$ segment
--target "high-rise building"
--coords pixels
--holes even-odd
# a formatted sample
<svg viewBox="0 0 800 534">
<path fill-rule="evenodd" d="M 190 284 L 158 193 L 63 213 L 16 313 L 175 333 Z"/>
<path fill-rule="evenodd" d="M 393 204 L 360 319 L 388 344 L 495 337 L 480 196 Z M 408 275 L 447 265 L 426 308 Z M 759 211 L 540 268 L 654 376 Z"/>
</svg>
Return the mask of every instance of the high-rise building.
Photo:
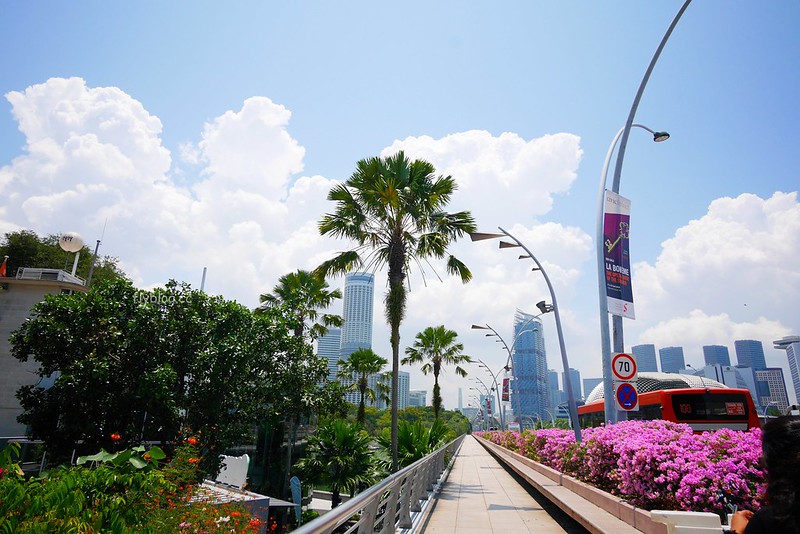
<svg viewBox="0 0 800 534">
<path fill-rule="evenodd" d="M 773 341 L 774 348 L 785 350 L 787 355 L 790 372 L 795 393 L 795 403 L 800 403 L 800 367 L 798 366 L 800 358 L 800 336 L 787 336 L 779 340 Z"/>
<path fill-rule="evenodd" d="M 548 380 L 549 402 L 549 409 L 552 414 L 554 408 L 558 406 L 562 401 L 562 392 L 559 388 L 559 384 L 558 371 L 551 369 L 547 371 Z"/>
<path fill-rule="evenodd" d="M 541 321 L 537 317 L 518 311 L 515 315 L 514 330 L 513 369 L 514 379 L 513 384 L 512 401 L 514 416 L 521 422 L 523 417 L 540 418 L 546 418 L 546 410 L 549 406 L 549 395 L 547 381 L 547 362 Z"/>
<path fill-rule="evenodd" d="M 409 406 L 410 377 L 410 373 L 403 371 L 398 371 L 398 409 L 403 409 Z M 444 405 L 442 408 L 445 409 Z"/>
<path fill-rule="evenodd" d="M 705 366 L 716 365 L 730 366 L 731 364 L 728 348 L 726 346 L 718 345 L 707 345 L 702 347 L 703 351 Z"/>
<path fill-rule="evenodd" d="M 768 396 L 760 395 L 756 403 L 766 410 L 773 405 L 781 414 L 789 407 L 789 400 L 784 378 L 783 371 L 781 368 L 766 368 L 754 370 L 756 378 L 759 383 L 766 383 Z"/>
<path fill-rule="evenodd" d="M 677 373 L 682 369 L 686 368 L 684 357 L 683 348 L 681 347 L 667 347 L 659 349 L 659 355 L 662 372 L 667 373 Z"/>
<path fill-rule="evenodd" d="M 596 386 L 603 383 L 603 378 L 583 378 L 583 389 L 584 397 L 587 398 L 592 392 Z"/>
<path fill-rule="evenodd" d="M 766 365 L 762 342 L 755 340 L 736 340 L 734 343 L 735 351 L 738 365 L 749 367 L 755 370 L 759 370 L 766 369 Z"/>
<path fill-rule="evenodd" d="M 569 376 L 571 384 L 573 391 L 573 395 L 576 401 L 581 399 L 583 397 L 582 393 L 581 384 L 580 373 L 577 369 L 569 368 Z M 567 392 L 567 374 L 562 371 L 562 380 L 564 384 L 564 391 Z"/>
<path fill-rule="evenodd" d="M 320 337 L 317 342 L 317 356 L 327 359 L 328 365 L 328 380 L 335 380 L 338 370 L 338 363 L 340 355 L 341 331 L 339 328 L 328 328 L 326 334 Z"/>
<path fill-rule="evenodd" d="M 410 390 L 409 393 L 409 406 L 418 407 L 425 407 L 426 403 L 427 391 L 423 390 Z"/>
<path fill-rule="evenodd" d="M 636 359 L 638 372 L 658 372 L 656 357 L 656 352 L 655 345 L 651 344 L 642 344 L 631 347 L 632 352 Z"/>
<path fill-rule="evenodd" d="M 371 348 L 373 319 L 374 275 L 369 273 L 351 273 L 346 275 L 345 279 L 343 303 L 343 316 L 344 323 L 341 330 L 341 340 L 340 359 L 346 359 L 351 354 L 360 348 Z"/>
</svg>

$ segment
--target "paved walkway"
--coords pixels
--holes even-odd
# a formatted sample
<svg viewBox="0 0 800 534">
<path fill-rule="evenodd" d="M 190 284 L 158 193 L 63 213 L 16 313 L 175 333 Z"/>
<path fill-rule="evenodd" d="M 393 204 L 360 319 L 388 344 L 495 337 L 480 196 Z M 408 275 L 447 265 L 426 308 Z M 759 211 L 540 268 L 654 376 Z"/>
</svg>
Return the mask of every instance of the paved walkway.
<svg viewBox="0 0 800 534">
<path fill-rule="evenodd" d="M 435 533 L 493 533 L 512 534 L 533 532 L 542 533 L 586 532 L 543 497 L 539 495 L 537 500 L 493 457 L 477 442 L 475 437 L 467 435 L 453 467 L 432 510 L 420 530 L 426 534 Z"/>
</svg>

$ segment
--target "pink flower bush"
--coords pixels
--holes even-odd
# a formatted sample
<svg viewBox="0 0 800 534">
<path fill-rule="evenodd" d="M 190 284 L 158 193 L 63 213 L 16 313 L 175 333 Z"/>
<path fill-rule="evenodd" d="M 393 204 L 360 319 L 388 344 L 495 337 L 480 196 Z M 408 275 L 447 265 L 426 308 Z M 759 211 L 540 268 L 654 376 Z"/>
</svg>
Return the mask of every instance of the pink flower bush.
<svg viewBox="0 0 800 534">
<path fill-rule="evenodd" d="M 759 499 L 765 488 L 765 476 L 761 459 L 761 433 L 758 428 L 747 432 L 727 430 L 694 434 L 688 425 L 659 421 L 630 421 L 583 430 L 582 444 L 576 444 L 572 430 L 548 429 L 534 431 L 477 433 L 482 437 L 543 464 L 623 498 L 633 505 L 648 509 L 667 509 L 722 512 L 722 504 L 718 502 L 718 492 L 726 492 L 742 499 L 744 507 L 757 510 Z"/>
</svg>

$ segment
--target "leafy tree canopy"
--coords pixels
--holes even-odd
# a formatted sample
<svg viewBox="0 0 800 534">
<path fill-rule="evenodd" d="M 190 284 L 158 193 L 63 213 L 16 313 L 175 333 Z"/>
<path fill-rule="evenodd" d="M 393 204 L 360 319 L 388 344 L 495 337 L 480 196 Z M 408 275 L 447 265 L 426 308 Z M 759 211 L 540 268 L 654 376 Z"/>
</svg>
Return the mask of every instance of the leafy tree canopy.
<svg viewBox="0 0 800 534">
<path fill-rule="evenodd" d="M 184 425 L 201 432 L 211 452 L 208 470 L 214 472 L 216 453 L 248 436 L 256 422 L 291 411 L 309 412 L 316 407 L 318 385 L 328 370 L 325 361 L 312 355 L 311 347 L 293 334 L 296 319 L 281 306 L 256 315 L 237 303 L 209 295 L 173 281 L 165 287 L 149 291 L 136 290 L 128 280 L 118 279 L 94 285 L 87 294 L 51 295 L 34 307 L 32 315 L 11 337 L 12 354 L 22 362 L 31 358 L 40 364 L 40 376 L 54 375 L 56 382 L 48 389 L 31 385 L 21 388 L 17 395 L 24 410 L 19 422 L 30 425 L 32 437 L 44 440 L 49 450 L 59 458 L 69 457 L 77 442 L 90 451 L 112 447 L 112 434 L 121 436 L 120 447 L 145 440 L 173 443 Z"/>
<path fill-rule="evenodd" d="M 45 237 L 39 237 L 36 233 L 26 230 L 20 231 L 6 233 L 0 245 L 0 262 L 4 256 L 8 256 L 7 271 L 7 277 L 16 276 L 17 269 L 21 267 L 64 269 L 71 273 L 74 254 L 66 252 L 59 247 L 59 235 L 52 234 Z M 102 256 L 97 259 L 92 276 L 92 283 L 118 278 L 126 278 L 125 274 L 118 266 L 118 259 L 110 256 Z M 80 252 L 76 275 L 84 279 L 88 278 L 94 252 L 85 245 Z"/>
</svg>

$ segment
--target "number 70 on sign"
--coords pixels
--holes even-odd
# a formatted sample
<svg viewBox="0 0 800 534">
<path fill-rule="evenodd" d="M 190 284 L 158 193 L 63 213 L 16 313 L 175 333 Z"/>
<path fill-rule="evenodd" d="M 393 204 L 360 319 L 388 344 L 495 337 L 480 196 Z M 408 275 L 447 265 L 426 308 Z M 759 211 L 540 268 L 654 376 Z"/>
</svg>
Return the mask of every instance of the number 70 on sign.
<svg viewBox="0 0 800 534">
<path fill-rule="evenodd" d="M 612 358 L 612 366 L 613 380 L 619 382 L 629 382 L 637 380 L 638 370 L 635 355 L 628 353 L 615 353 Z"/>
</svg>

